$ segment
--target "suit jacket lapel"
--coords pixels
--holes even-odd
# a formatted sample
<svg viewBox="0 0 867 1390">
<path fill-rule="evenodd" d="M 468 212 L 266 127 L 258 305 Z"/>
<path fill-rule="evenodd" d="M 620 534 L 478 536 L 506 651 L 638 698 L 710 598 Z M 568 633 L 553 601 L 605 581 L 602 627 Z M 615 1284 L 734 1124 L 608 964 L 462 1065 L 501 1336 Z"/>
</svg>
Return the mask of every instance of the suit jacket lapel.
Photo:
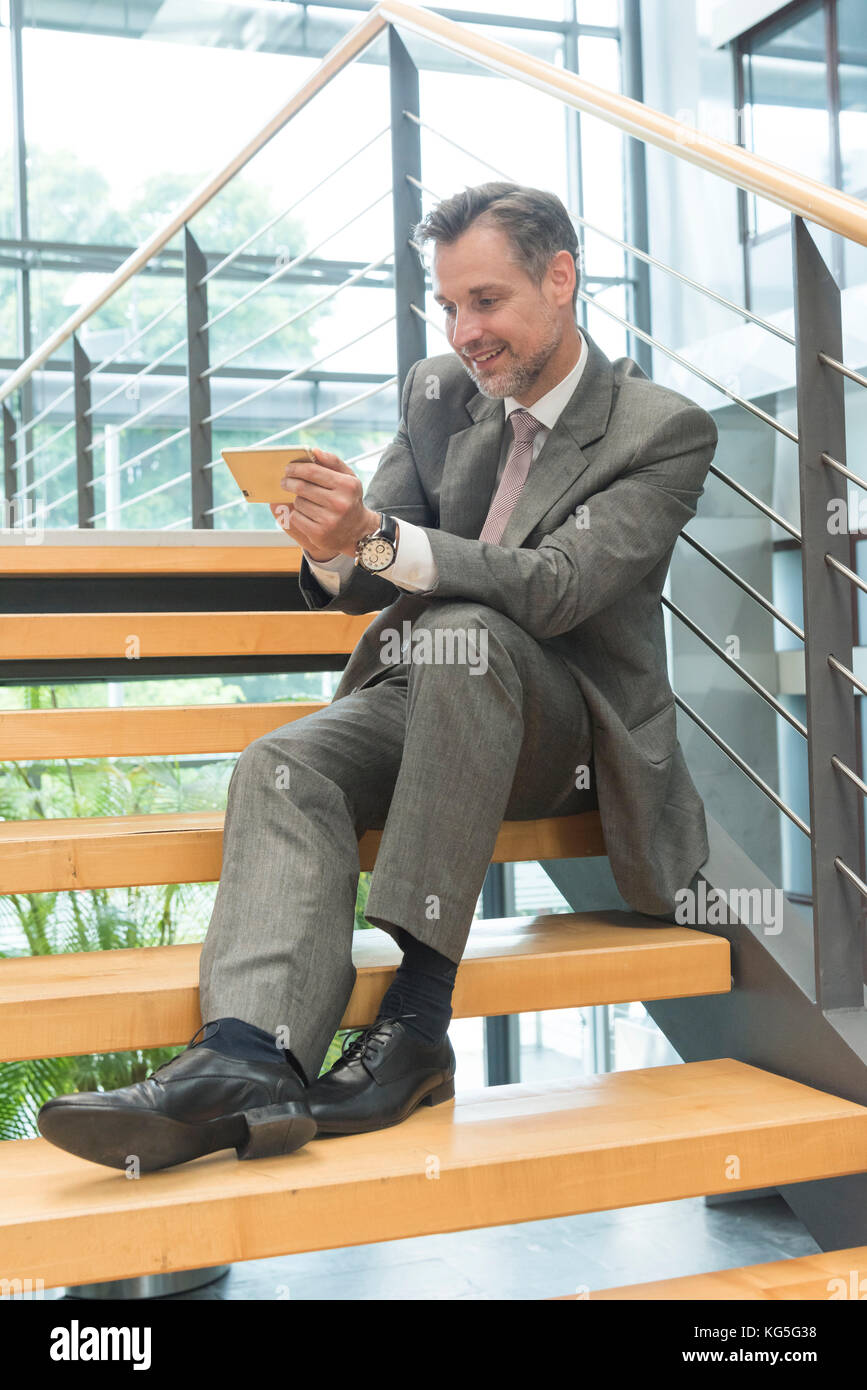
<svg viewBox="0 0 867 1390">
<path fill-rule="evenodd" d="M 588 344 L 588 359 L 576 388 L 532 464 L 526 481 L 502 536 L 501 545 L 518 546 L 588 466 L 589 461 L 582 449 L 604 435 L 610 417 L 613 395 L 613 368 L 611 362 L 588 334 L 584 333 Z"/>
<path fill-rule="evenodd" d="M 488 398 L 477 392 L 465 405 L 474 422 L 449 438 L 442 476 L 440 496 L 440 528 L 452 534 L 474 539 L 478 538 L 488 511 L 494 487 L 504 427 L 503 400 Z"/>
<path fill-rule="evenodd" d="M 602 436 L 607 428 L 613 397 L 613 369 L 610 360 L 583 329 L 588 345 L 588 359 L 578 385 L 532 465 L 525 484 L 503 534 L 501 544 L 518 546 L 589 464 L 581 450 Z M 479 536 L 492 499 L 505 423 L 503 402 L 476 392 L 465 404 L 473 423 L 449 437 L 443 472 L 440 497 L 440 527 L 452 534 L 475 539 Z"/>
</svg>

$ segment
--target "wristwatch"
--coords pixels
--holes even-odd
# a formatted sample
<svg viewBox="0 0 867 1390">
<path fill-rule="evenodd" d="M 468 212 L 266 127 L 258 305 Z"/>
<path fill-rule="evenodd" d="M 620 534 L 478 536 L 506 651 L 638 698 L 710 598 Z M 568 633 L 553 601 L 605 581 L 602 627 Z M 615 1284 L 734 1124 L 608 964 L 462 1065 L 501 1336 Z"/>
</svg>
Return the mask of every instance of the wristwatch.
<svg viewBox="0 0 867 1390">
<path fill-rule="evenodd" d="M 377 573 L 384 570 L 393 564 L 397 554 L 397 521 L 392 517 L 380 512 L 380 527 L 375 531 L 360 538 L 356 545 L 355 564 L 372 573 Z"/>
</svg>

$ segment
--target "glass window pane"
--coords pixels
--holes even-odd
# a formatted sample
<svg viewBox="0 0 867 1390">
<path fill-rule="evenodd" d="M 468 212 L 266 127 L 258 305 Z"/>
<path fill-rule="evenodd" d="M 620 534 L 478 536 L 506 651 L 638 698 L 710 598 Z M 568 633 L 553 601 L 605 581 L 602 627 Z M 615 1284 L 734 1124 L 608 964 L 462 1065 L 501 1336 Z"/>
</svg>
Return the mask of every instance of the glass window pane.
<svg viewBox="0 0 867 1390">
<path fill-rule="evenodd" d="M 825 27 L 823 9 L 818 5 L 797 22 L 757 42 L 746 62 L 746 114 L 747 144 L 754 152 L 826 183 L 832 183 L 828 103 Z M 785 210 L 766 200 L 750 198 L 752 231 L 759 234 L 789 220 Z"/>
<path fill-rule="evenodd" d="M 867 16 L 863 0 L 838 0 L 838 29 L 840 106 L 840 134 L 842 165 L 842 185 L 844 190 L 862 195 L 867 194 Z"/>
<path fill-rule="evenodd" d="M 8 79 L 11 63 L 11 44 L 9 30 L 0 23 L 0 71 L 4 75 L 0 84 L 0 237 L 10 238 L 15 235 L 14 222 L 13 157 L 12 149 L 13 143 L 12 118 L 13 114 L 11 84 Z"/>
<path fill-rule="evenodd" d="M 16 358 L 19 354 L 18 323 L 17 272 L 0 268 L 0 356 Z"/>
</svg>

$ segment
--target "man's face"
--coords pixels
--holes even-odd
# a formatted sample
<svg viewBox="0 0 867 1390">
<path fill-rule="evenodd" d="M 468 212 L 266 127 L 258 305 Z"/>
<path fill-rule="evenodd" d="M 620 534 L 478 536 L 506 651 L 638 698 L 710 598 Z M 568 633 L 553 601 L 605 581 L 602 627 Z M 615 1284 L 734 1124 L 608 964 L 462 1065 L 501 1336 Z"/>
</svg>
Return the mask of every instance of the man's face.
<svg viewBox="0 0 867 1390">
<path fill-rule="evenodd" d="M 524 395 L 534 384 L 563 337 L 564 316 L 547 277 L 537 286 L 516 260 L 514 249 L 505 233 L 481 216 L 451 245 L 435 243 L 432 264 L 433 297 L 444 308 L 448 341 L 479 390 L 488 397 L 499 398 Z"/>
</svg>

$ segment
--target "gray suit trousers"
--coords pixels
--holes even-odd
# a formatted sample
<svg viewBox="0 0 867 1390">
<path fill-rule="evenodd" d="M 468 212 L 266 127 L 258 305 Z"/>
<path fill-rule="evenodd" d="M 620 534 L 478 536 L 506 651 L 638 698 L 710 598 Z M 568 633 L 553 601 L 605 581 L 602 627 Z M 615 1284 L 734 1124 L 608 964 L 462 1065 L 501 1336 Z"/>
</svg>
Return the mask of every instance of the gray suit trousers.
<svg viewBox="0 0 867 1390">
<path fill-rule="evenodd" d="M 317 1076 L 353 990 L 352 938 L 359 871 L 358 838 L 367 829 L 383 830 L 366 909 L 366 919 L 392 933 L 399 926 L 456 962 L 460 961 L 501 822 L 572 813 L 595 806 L 595 791 L 576 786 L 576 768 L 592 766 L 592 734 L 588 712 L 577 683 L 558 654 L 497 610 L 470 601 L 434 600 L 413 623 L 413 648 L 358 689 L 310 716 L 275 729 L 249 745 L 237 759 L 228 790 L 221 876 L 201 959 L 200 1002 L 203 1022 L 232 1015 L 276 1034 L 294 1052 L 311 1080 Z M 437 628 L 474 633 L 476 664 L 448 662 L 446 641 L 437 646 Z M 429 628 L 431 659 L 423 661 L 417 631 Z"/>
</svg>

